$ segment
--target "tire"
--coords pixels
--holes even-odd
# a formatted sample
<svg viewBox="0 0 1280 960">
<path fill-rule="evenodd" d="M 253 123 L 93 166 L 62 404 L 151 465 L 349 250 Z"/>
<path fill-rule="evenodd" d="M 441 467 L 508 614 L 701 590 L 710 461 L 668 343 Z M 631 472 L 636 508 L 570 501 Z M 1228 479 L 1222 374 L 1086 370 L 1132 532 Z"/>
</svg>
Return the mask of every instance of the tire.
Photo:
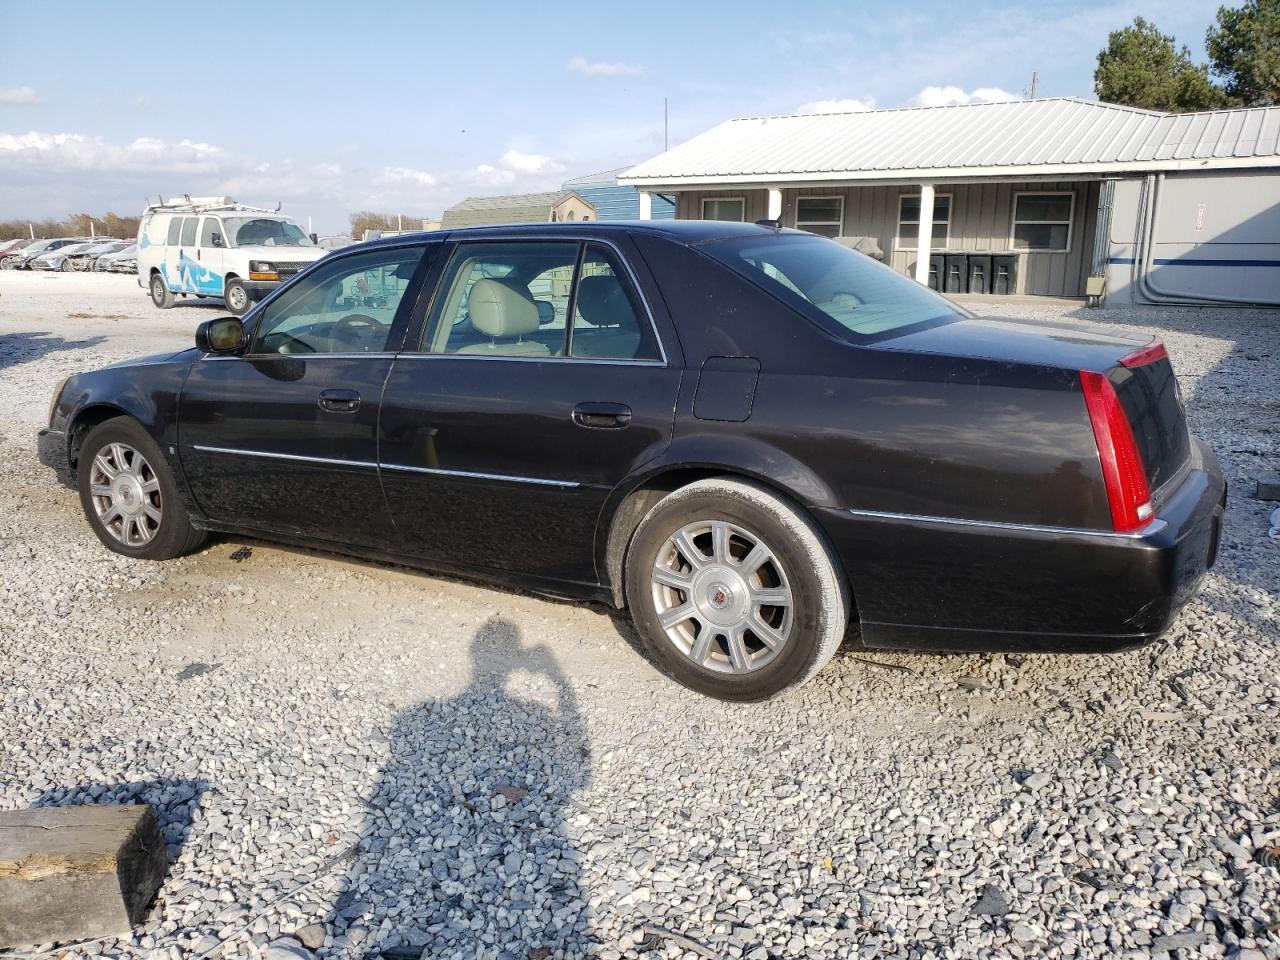
<svg viewBox="0 0 1280 960">
<path fill-rule="evenodd" d="M 246 314 L 252 305 L 252 300 L 243 282 L 238 278 L 233 277 L 226 282 L 224 293 L 224 302 L 229 312 L 238 317 Z"/>
<path fill-rule="evenodd" d="M 157 271 L 151 274 L 149 289 L 151 298 L 154 305 L 160 309 L 169 309 L 175 304 L 175 297 L 168 287 L 163 275 Z"/>
<path fill-rule="evenodd" d="M 823 534 L 799 508 L 759 485 L 736 479 L 708 479 L 680 488 L 654 505 L 638 525 L 627 553 L 624 570 L 628 607 L 643 644 L 661 668 L 686 687 L 723 701 L 758 702 L 794 690 L 810 680 L 832 657 L 842 642 L 849 619 L 850 601 L 846 580 Z M 761 557 L 761 550 L 768 558 L 748 568 L 743 565 Z M 696 567 L 687 555 L 697 551 L 700 562 Z"/>
<path fill-rule="evenodd" d="M 72 272 L 77 269 L 75 263 L 69 258 L 63 260 L 59 268 L 61 272 Z"/>
<path fill-rule="evenodd" d="M 206 534 L 191 524 L 174 479 L 159 447 L 137 421 L 121 416 L 93 427 L 83 441 L 77 466 L 77 481 L 82 509 L 99 540 L 112 551 L 129 557 L 151 560 L 167 560 L 189 553 L 206 540 Z"/>
</svg>

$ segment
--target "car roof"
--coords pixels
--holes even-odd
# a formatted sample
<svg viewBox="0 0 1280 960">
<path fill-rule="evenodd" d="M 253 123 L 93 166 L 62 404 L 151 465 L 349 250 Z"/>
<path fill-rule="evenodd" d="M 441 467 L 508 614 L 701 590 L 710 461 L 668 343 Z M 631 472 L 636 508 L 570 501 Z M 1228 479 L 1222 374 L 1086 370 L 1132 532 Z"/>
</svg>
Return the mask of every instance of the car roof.
<svg viewBox="0 0 1280 960">
<path fill-rule="evenodd" d="M 343 248 L 343 254 L 357 250 L 399 246 L 422 241 L 507 239 L 568 237 L 613 239 L 625 235 L 646 235 L 657 236 L 686 245 L 694 245 L 716 240 L 767 236 L 771 234 L 812 235 L 801 231 L 776 228 L 770 225 L 724 221 L 694 220 L 636 221 L 580 221 L 482 226 L 411 233 L 366 242 Z"/>
</svg>

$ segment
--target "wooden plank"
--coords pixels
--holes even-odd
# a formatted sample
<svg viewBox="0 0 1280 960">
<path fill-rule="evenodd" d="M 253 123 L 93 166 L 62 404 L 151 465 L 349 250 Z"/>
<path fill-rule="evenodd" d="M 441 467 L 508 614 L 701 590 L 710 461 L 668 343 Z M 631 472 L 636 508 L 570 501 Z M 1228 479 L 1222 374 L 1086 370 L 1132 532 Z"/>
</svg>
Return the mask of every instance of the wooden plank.
<svg viewBox="0 0 1280 960">
<path fill-rule="evenodd" d="M 166 846 L 150 805 L 96 805 L 92 804 L 0 812 L 0 948 L 27 946 L 52 942 L 128 935 L 134 924 L 140 922 L 166 872 Z"/>
</svg>

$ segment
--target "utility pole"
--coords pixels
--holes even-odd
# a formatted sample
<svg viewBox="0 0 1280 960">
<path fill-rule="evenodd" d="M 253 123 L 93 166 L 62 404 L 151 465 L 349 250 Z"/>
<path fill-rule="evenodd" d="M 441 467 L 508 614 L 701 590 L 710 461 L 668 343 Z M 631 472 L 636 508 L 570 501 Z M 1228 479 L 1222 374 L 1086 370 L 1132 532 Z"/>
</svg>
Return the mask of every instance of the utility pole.
<svg viewBox="0 0 1280 960">
<path fill-rule="evenodd" d="M 1037 95 L 1038 81 L 1038 73 L 1033 70 L 1030 89 L 1030 99 L 1035 99 Z"/>
<path fill-rule="evenodd" d="M 664 152 L 668 149 L 669 137 L 668 133 L 669 129 L 669 121 L 668 98 L 664 96 Z"/>
</svg>

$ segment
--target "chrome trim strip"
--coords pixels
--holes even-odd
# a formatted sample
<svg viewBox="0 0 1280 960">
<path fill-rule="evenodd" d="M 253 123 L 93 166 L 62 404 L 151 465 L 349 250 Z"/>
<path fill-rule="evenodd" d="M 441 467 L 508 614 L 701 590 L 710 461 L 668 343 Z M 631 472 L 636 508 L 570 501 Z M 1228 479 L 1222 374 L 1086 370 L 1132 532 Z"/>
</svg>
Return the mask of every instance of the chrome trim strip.
<svg viewBox="0 0 1280 960">
<path fill-rule="evenodd" d="M 470 479 L 477 479 L 531 484 L 564 488 L 575 488 L 582 485 L 575 481 L 567 481 L 466 471 L 450 470 L 439 468 L 430 468 L 399 464 L 383 463 L 382 469 Z"/>
<path fill-rule="evenodd" d="M 275 452 L 259 451 L 199 445 L 192 445 L 192 449 L 202 452 L 244 456 L 300 462 L 305 462 L 358 467 L 377 468 L 377 463 L 368 461 L 357 461 L 288 454 Z"/>
<path fill-rule="evenodd" d="M 846 508 L 846 512 L 853 515 L 879 519 L 888 519 L 950 525 L 989 528 L 1051 534 L 1082 535 L 1122 539 L 1140 539 L 1157 533 L 1167 526 L 1166 521 L 1156 518 L 1137 530 L 1124 532 L 1046 525 L 975 520 L 903 513 Z"/>
<path fill-rule="evenodd" d="M 460 478 L 522 483 L 563 488 L 575 488 L 582 486 L 579 482 L 434 468 L 389 463 L 381 465 L 382 469 Z M 368 461 L 359 461 L 217 447 L 193 444 L 192 449 L 202 452 L 244 456 L 300 462 L 379 469 L 379 464 Z"/>
<path fill-rule="evenodd" d="M 397 355 L 396 360 L 472 360 L 534 362 L 560 364 L 618 365 L 655 367 L 662 368 L 669 365 L 664 361 L 651 359 L 621 359 L 544 356 L 491 355 L 450 353 L 451 354 L 407 352 Z"/>
</svg>

